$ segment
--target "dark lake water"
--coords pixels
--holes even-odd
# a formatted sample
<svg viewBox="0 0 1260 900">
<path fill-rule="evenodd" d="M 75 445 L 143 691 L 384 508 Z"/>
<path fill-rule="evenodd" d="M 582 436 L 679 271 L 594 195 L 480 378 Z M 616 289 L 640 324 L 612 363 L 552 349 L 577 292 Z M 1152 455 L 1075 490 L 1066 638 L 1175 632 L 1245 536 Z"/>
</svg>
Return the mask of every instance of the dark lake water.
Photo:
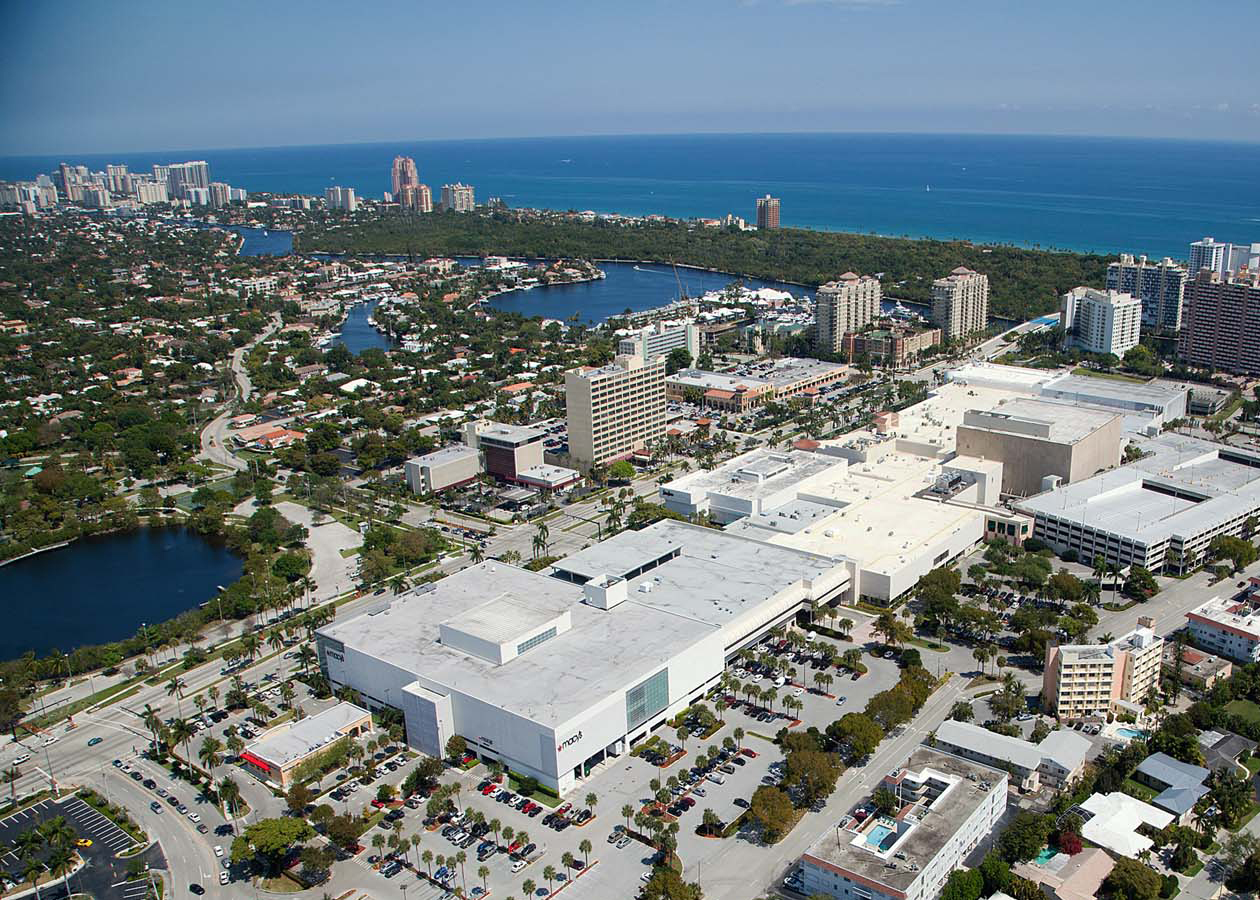
<svg viewBox="0 0 1260 900">
<path fill-rule="evenodd" d="M 32 649 L 40 656 L 55 648 L 65 652 L 77 646 L 120 640 L 135 634 L 142 623 L 163 622 L 214 597 L 220 584 L 226 586 L 240 577 L 244 562 L 222 545 L 183 527 L 161 527 L 88 538 L 0 567 L 0 596 L 7 600 L 9 628 L 0 633 L 0 659 L 15 658 Z"/>
</svg>

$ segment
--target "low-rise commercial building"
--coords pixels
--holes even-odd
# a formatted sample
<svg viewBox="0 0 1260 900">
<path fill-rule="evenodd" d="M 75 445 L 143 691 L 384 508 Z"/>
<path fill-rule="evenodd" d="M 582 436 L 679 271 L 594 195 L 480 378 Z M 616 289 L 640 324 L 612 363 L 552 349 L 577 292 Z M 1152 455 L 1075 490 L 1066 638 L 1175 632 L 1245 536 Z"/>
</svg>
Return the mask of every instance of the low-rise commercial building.
<svg viewBox="0 0 1260 900">
<path fill-rule="evenodd" d="M 698 401 L 701 406 L 711 409 L 739 414 L 759 407 L 775 396 L 775 386 L 763 379 L 735 376 L 692 368 L 676 371 L 666 378 L 666 391 L 669 402 L 676 403 Z"/>
<path fill-rule="evenodd" d="M 1147 455 L 1119 468 L 1017 502 L 1015 508 L 1036 518 L 1034 534 L 1060 554 L 1074 550 L 1083 561 L 1101 557 L 1117 569 L 1138 565 L 1154 572 L 1183 573 L 1206 561 L 1211 540 L 1218 535 L 1241 535 L 1247 519 L 1260 513 L 1260 453 L 1170 433 L 1166 433 L 1138 445 Z"/>
<path fill-rule="evenodd" d="M 739 367 L 726 373 L 732 377 L 758 379 L 771 384 L 776 399 L 785 400 L 797 396 L 814 396 L 823 389 L 846 379 L 849 371 L 847 366 L 820 360 L 791 357 L 784 357 L 776 360 L 753 363 Z"/>
<path fill-rule="evenodd" d="M 997 733 L 978 725 L 950 719 L 942 722 L 935 733 L 934 746 L 938 749 L 1010 773 L 1012 785 L 1023 791 L 1034 792 L 1045 786 L 1058 790 L 1080 776 L 1092 745 L 1087 738 L 1071 730 L 1055 730 L 1039 744 Z"/>
<path fill-rule="evenodd" d="M 524 471 L 544 465 L 544 442 L 548 433 L 537 428 L 477 420 L 466 424 L 464 428 L 464 441 L 468 446 L 478 449 L 482 453 L 486 472 L 503 481 L 517 482 Z"/>
<path fill-rule="evenodd" d="M 850 364 L 864 356 L 874 363 L 893 366 L 898 368 L 908 365 L 929 349 L 943 342 L 941 328 L 926 328 L 916 329 L 907 325 L 895 324 L 886 328 L 877 328 L 859 332 L 851 332 L 844 335 L 841 349 Z"/>
<path fill-rule="evenodd" d="M 1214 597 L 1187 614 L 1188 628 L 1197 646 L 1219 656 L 1242 663 L 1260 662 L 1260 598 L 1253 595 L 1236 600 L 1220 597 Z"/>
<path fill-rule="evenodd" d="M 1164 676 L 1179 679 L 1181 683 L 1200 691 L 1207 691 L 1218 682 L 1230 678 L 1234 666 L 1229 660 L 1185 645 L 1181 646 L 1181 661 L 1179 666 L 1177 659 L 1177 644 L 1167 643 L 1164 648 L 1162 664 Z"/>
<path fill-rule="evenodd" d="M 800 858 L 803 892 L 807 896 L 821 895 L 844 900 L 930 900 L 938 896 L 947 878 L 991 832 L 1007 810 L 1007 773 L 926 746 L 915 751 L 905 764 L 882 778 L 882 786 L 893 792 L 899 802 L 893 815 L 847 816 L 826 832 Z"/>
<path fill-rule="evenodd" d="M 1003 465 L 1002 493 L 1023 496 L 1036 494 L 1061 482 L 1070 483 L 1119 465 L 1123 436 L 1122 417 L 1112 412 L 1019 398 L 1005 402 L 995 408 L 969 410 L 957 430 L 957 449 L 960 454 L 1001 461 Z"/>
<path fill-rule="evenodd" d="M 759 448 L 735 458 L 712 470 L 698 470 L 661 486 L 659 491 L 662 502 L 668 509 L 689 517 L 707 515 L 713 523 L 724 525 L 751 515 L 764 516 L 774 511 L 777 518 L 800 521 L 801 510 L 781 509 L 801 492 L 808 492 L 812 483 L 838 468 L 847 466 L 844 460 L 801 451 L 784 452 Z"/>
<path fill-rule="evenodd" d="M 482 471 L 481 453 L 475 448 L 458 443 L 409 460 L 403 465 L 406 482 L 413 494 L 421 495 L 434 493 L 474 481 Z"/>
<path fill-rule="evenodd" d="M 242 767 L 259 779 L 287 790 L 300 766 L 343 738 L 354 738 L 372 731 L 371 712 L 344 701 L 324 711 L 297 721 L 281 725 L 268 731 L 242 751 L 240 757 Z"/>
<path fill-rule="evenodd" d="M 481 563 L 321 628 L 316 635 L 320 665 L 334 690 L 347 685 L 357 689 L 370 707 L 389 705 L 403 710 L 410 745 L 424 753 L 441 755 L 450 736 L 460 734 L 473 752 L 537 779 L 549 789 L 565 794 L 599 763 L 621 754 L 718 682 L 728 659 L 812 602 L 827 602 L 846 589 L 850 573 L 835 560 L 674 521 L 663 521 L 640 531 L 627 531 L 558 562 L 548 576 L 496 562 Z"/>
<path fill-rule="evenodd" d="M 1158 688 L 1164 641 L 1151 629 L 1149 619 L 1145 619 L 1131 632 L 1106 644 L 1051 645 L 1047 647 L 1042 692 L 1043 709 L 1063 720 L 1072 721 L 1087 718 L 1100 718 L 1117 711 L 1140 712 L 1148 694 Z"/>
</svg>

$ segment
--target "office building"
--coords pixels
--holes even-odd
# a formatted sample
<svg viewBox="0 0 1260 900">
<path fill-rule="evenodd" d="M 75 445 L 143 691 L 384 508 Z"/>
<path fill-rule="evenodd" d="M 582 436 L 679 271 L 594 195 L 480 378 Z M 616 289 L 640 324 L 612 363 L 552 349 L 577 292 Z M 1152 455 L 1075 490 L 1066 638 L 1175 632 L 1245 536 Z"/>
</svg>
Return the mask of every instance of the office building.
<svg viewBox="0 0 1260 900">
<path fill-rule="evenodd" d="M 584 467 L 603 464 L 646 450 L 648 445 L 664 439 L 666 403 L 664 357 L 644 360 L 636 356 L 617 356 L 613 363 L 602 367 L 577 369 L 566 372 L 567 431 L 570 457 Z"/>
<path fill-rule="evenodd" d="M 404 187 L 419 185 L 418 171 L 414 159 L 410 157 L 396 156 L 393 161 L 391 171 L 392 193 L 396 200 Z"/>
<path fill-rule="evenodd" d="M 352 213 L 357 210 L 357 198 L 353 188 L 330 186 L 325 191 L 325 200 L 327 208 L 346 211 Z"/>
<path fill-rule="evenodd" d="M 1091 742 L 1079 733 L 1068 729 L 1060 729 L 1052 732 L 1038 744 L 994 732 L 979 725 L 947 719 L 936 729 L 932 747 L 1010 773 L 1012 784 L 1022 791 L 1035 792 L 1044 787 L 1059 790 L 1081 776 L 1092 746 Z"/>
<path fill-rule="evenodd" d="M 413 494 L 422 495 L 431 494 L 474 481 L 482 471 L 481 456 L 477 449 L 463 444 L 455 444 L 409 460 L 404 465 L 405 480 Z"/>
<path fill-rule="evenodd" d="M 773 387 L 776 398 L 784 400 L 799 396 L 812 400 L 829 388 L 846 379 L 851 370 L 845 365 L 811 358 L 783 357 L 778 359 L 745 364 L 722 373 L 735 378 L 752 378 L 767 382 Z"/>
<path fill-rule="evenodd" d="M 692 368 L 679 370 L 666 378 L 666 390 L 667 400 L 672 403 L 694 403 L 704 408 L 725 412 L 741 413 L 758 408 L 775 396 L 775 386 L 763 379 L 735 376 Z"/>
<path fill-rule="evenodd" d="M 925 746 L 916 750 L 903 766 L 884 776 L 880 785 L 893 793 L 898 800 L 894 814 L 880 814 L 868 803 L 861 808 L 865 814 L 847 814 L 832 828 L 826 830 L 801 858 L 802 894 L 813 897 L 820 895 L 845 900 L 934 900 L 953 871 L 988 837 L 1007 811 L 1008 773 Z"/>
<path fill-rule="evenodd" d="M 1087 353 L 1104 355 L 1109 353 L 1119 358 L 1139 343 L 1142 314 L 1142 305 L 1139 299 L 1129 294 L 1110 290 L 1102 291 L 1086 287 L 1079 287 L 1062 295 L 1060 323 L 1064 330 L 1064 347 Z"/>
<path fill-rule="evenodd" d="M 987 276 L 961 266 L 952 271 L 950 275 L 933 281 L 932 321 L 941 328 L 945 338 L 951 340 L 963 338 L 985 331 L 988 326 L 989 284 Z"/>
<path fill-rule="evenodd" d="M 898 368 L 913 364 L 919 357 L 930 349 L 942 343 L 942 332 L 940 328 L 917 328 L 904 324 L 896 323 L 887 328 L 872 329 L 844 335 L 841 351 L 850 365 L 864 358 L 875 364 L 887 365 Z"/>
<path fill-rule="evenodd" d="M 1187 270 L 1166 257 L 1157 264 L 1148 262 L 1146 255 L 1136 258 L 1131 254 L 1122 254 L 1119 260 L 1109 264 L 1106 277 L 1106 289 L 1129 294 L 1140 299 L 1143 326 L 1177 332 L 1181 326 L 1182 308 L 1184 289 L 1188 276 Z"/>
<path fill-rule="evenodd" d="M 1133 631 L 1107 644 L 1084 644 L 1047 646 L 1042 693 L 1043 709 L 1061 720 L 1074 721 L 1087 718 L 1105 719 L 1109 713 L 1125 712 L 1141 714 L 1148 694 L 1159 687 L 1164 641 L 1152 631 L 1149 618 L 1143 618 Z"/>
<path fill-rule="evenodd" d="M 1201 270 L 1186 285 L 1182 328 L 1178 349 L 1181 360 L 1189 365 L 1235 373 L 1252 375 L 1260 374 L 1260 268 L 1250 270 L 1226 279 L 1214 271 Z"/>
<path fill-rule="evenodd" d="M 348 738 L 352 739 L 372 731 L 371 712 L 344 701 L 322 712 L 278 726 L 266 732 L 256 741 L 248 745 L 239 755 L 242 767 L 259 779 L 282 790 L 287 790 L 301 765 L 317 756 L 340 740 Z"/>
<path fill-rule="evenodd" d="M 1073 549 L 1083 561 L 1101 556 L 1114 567 L 1142 566 L 1154 572 L 1181 574 L 1207 561 L 1210 541 L 1217 535 L 1241 535 L 1248 517 L 1260 514 L 1260 453 L 1167 433 L 1137 445 L 1148 454 L 1122 467 L 1016 502 L 1015 507 L 1036 519 L 1034 535 L 1060 554 Z"/>
<path fill-rule="evenodd" d="M 432 195 L 428 186 L 423 184 L 411 184 L 403 186 L 395 196 L 396 201 L 402 209 L 420 213 L 431 213 L 433 209 Z"/>
<path fill-rule="evenodd" d="M 1241 245 L 1215 241 L 1211 236 L 1190 244 L 1189 275 L 1191 279 L 1196 278 L 1202 269 L 1207 269 L 1224 279 L 1231 273 L 1237 274 L 1241 269 L 1246 268 L 1253 272 L 1260 269 L 1260 243 Z"/>
<path fill-rule="evenodd" d="M 544 465 L 544 442 L 548 436 L 547 432 L 536 428 L 478 420 L 464 425 L 464 440 L 467 445 L 479 449 L 484 459 L 484 468 L 487 473 L 503 481 L 517 482 L 524 471 Z"/>
<path fill-rule="evenodd" d="M 1017 397 L 990 409 L 969 409 L 957 429 L 957 450 L 961 455 L 1002 461 L 1003 465 L 1002 493 L 1023 496 L 1037 494 L 1060 483 L 1077 481 L 1119 464 L 1124 435 L 1122 417 L 1117 413 Z"/>
<path fill-rule="evenodd" d="M 850 271 L 843 274 L 836 280 L 823 285 L 817 290 L 815 310 L 815 338 L 818 349 L 829 354 L 838 354 L 843 351 L 845 334 L 863 330 L 880 316 L 882 294 L 879 280 L 871 276 L 860 276 Z"/>
<path fill-rule="evenodd" d="M 758 230 L 774 230 L 780 228 L 780 200 L 768 194 L 756 200 L 756 217 Z"/>
<path fill-rule="evenodd" d="M 718 682 L 729 659 L 811 603 L 830 600 L 842 575 L 829 559 L 673 521 L 662 521 L 640 531 L 627 531 L 557 562 L 550 576 L 489 560 L 319 628 L 317 646 L 320 665 L 334 691 L 350 685 L 375 709 L 385 704 L 402 710 L 410 746 L 439 757 L 451 735 L 461 735 L 473 753 L 535 778 L 551 790 L 566 794 L 604 760 L 621 756 Z"/>
<path fill-rule="evenodd" d="M 1187 626 L 1197 646 L 1215 655 L 1241 663 L 1260 662 L 1260 599 L 1253 594 L 1237 600 L 1226 597 L 1214 597 L 1187 614 Z"/>
<path fill-rule="evenodd" d="M 700 354 L 700 330 L 692 319 L 677 321 L 659 321 L 638 329 L 625 329 L 618 331 L 618 355 L 636 355 L 644 359 L 667 355 L 674 349 L 685 349 L 693 362 Z"/>
<path fill-rule="evenodd" d="M 441 203 L 444 210 L 459 212 L 469 212 L 475 210 L 474 190 L 472 186 L 457 183 L 444 185 L 441 190 Z"/>
</svg>

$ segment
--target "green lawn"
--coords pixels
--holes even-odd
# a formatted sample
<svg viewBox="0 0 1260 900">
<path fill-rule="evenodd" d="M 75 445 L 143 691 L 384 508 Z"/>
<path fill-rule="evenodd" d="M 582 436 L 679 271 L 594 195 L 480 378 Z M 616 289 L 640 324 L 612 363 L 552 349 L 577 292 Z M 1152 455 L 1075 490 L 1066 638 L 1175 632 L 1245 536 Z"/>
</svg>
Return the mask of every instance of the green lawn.
<svg viewBox="0 0 1260 900">
<path fill-rule="evenodd" d="M 1128 777 L 1123 783 L 1122 788 L 1123 792 L 1142 801 L 1147 802 L 1151 801 L 1159 792 L 1145 785 L 1139 783 Z"/>
<path fill-rule="evenodd" d="M 1115 372 L 1107 373 L 1101 372 L 1084 367 L 1076 367 L 1072 372 L 1073 375 L 1077 375 L 1133 383 L 1145 384 L 1149 379 Z"/>
<path fill-rule="evenodd" d="M 1260 706 L 1249 700 L 1243 699 L 1236 699 L 1227 704 L 1225 707 L 1226 712 L 1232 715 L 1236 715 L 1251 723 L 1260 724 Z"/>
<path fill-rule="evenodd" d="M 1255 775 L 1260 772 L 1260 758 L 1254 757 L 1254 756 L 1247 759 L 1244 764 L 1251 775 Z"/>
</svg>

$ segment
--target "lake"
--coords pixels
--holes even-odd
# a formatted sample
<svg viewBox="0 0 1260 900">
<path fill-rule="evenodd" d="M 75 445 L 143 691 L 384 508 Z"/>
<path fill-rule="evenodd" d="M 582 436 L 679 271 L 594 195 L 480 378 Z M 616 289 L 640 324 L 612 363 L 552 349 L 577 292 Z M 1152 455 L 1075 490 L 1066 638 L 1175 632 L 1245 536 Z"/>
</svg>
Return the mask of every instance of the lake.
<svg viewBox="0 0 1260 900">
<path fill-rule="evenodd" d="M 79 646 L 126 639 L 137 632 L 141 624 L 165 621 L 214 597 L 220 585 L 226 586 L 241 577 L 244 562 L 223 545 L 184 527 L 159 527 L 85 538 L 58 549 L 52 550 L 0 567 L 0 597 L 8 597 L 10 628 L 0 635 L 0 659 L 16 658 L 31 650 L 40 656 L 55 648 L 65 652 Z"/>
</svg>

